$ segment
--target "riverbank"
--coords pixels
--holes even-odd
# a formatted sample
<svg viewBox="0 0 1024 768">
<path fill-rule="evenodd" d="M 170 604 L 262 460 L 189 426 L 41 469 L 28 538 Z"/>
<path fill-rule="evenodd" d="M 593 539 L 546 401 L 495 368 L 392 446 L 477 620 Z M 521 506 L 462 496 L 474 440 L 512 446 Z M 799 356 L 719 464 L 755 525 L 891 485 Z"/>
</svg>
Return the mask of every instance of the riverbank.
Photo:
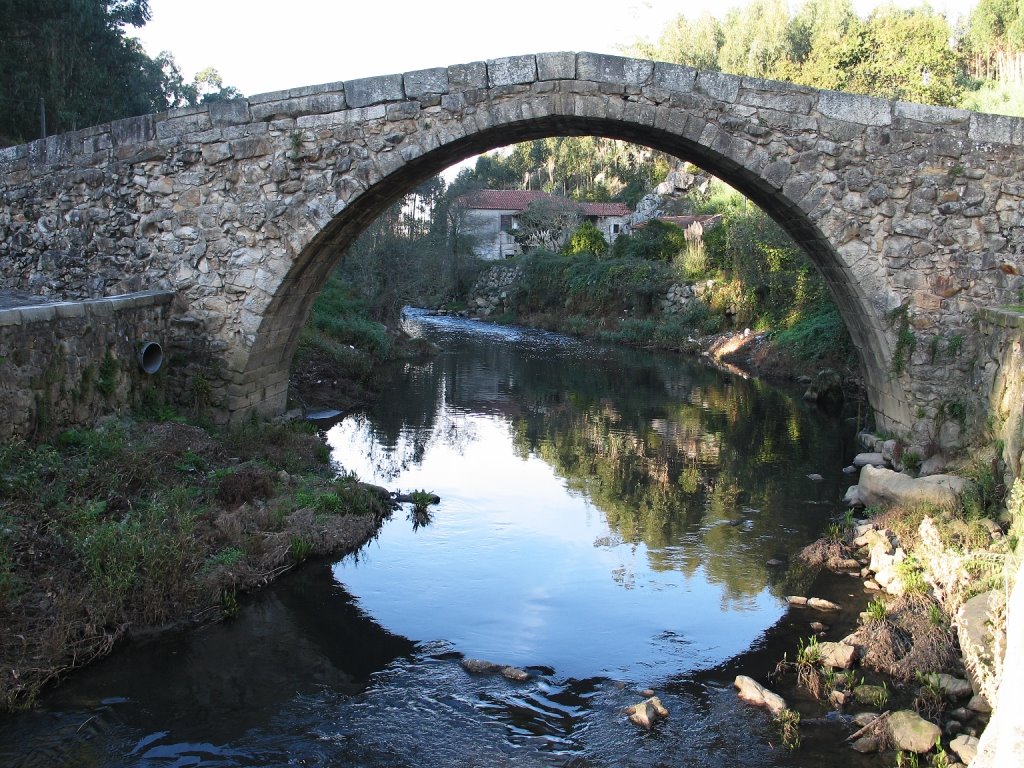
<svg viewBox="0 0 1024 768">
<path fill-rule="evenodd" d="M 864 607 L 857 630 L 836 635 L 827 627 L 828 611 L 808 611 L 810 633 L 778 665 L 785 694 L 801 697 L 802 705 L 791 710 L 782 701 L 773 712 L 790 747 L 799 746 L 802 720 L 846 724 L 842 737 L 855 751 L 881 754 L 884 764 L 943 766 L 970 765 L 987 740 L 991 755 L 999 744 L 1001 759 L 1013 754 L 1017 760 L 1023 747 L 1011 726 L 993 725 L 993 734 L 982 736 L 1008 700 L 1001 688 L 1007 648 L 1007 602 L 1019 565 L 1017 546 L 1024 520 L 1024 482 L 1017 480 L 1004 505 L 1000 494 L 984 500 L 983 478 L 918 481 L 867 465 L 855 494 L 870 504 L 861 520 L 849 515 L 832 526 L 829 536 L 809 545 L 798 558 L 802 567 L 823 568 L 861 580 Z M 748 682 L 736 678 L 741 697 L 750 697 Z M 794 610 L 805 610 L 806 597 L 793 597 Z M 961 474 L 977 474 L 967 463 L 959 469 Z"/>
<path fill-rule="evenodd" d="M 357 550 L 374 535 L 394 504 L 380 492 L 332 469 L 326 443 L 309 424 L 251 423 L 222 433 L 174 420 L 155 422 L 110 419 L 95 429 L 65 432 L 37 445 L 11 444 L 0 447 L 0 617 L 0 711 L 30 706 L 44 686 L 108 653 L 122 640 L 171 628 L 229 619 L 237 613 L 239 596 L 282 575 L 307 558 L 320 555 L 337 557 Z"/>
</svg>

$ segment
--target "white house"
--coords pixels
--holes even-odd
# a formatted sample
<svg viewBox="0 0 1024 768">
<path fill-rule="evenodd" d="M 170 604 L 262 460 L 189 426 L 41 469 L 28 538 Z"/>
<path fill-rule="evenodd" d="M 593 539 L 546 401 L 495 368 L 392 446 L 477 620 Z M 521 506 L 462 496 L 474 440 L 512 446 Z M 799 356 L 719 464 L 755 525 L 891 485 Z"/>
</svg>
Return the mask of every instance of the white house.
<svg viewBox="0 0 1024 768">
<path fill-rule="evenodd" d="M 478 257 L 493 260 L 507 258 L 518 254 L 522 251 L 512 235 L 519 225 L 519 218 L 530 204 L 541 199 L 562 199 L 544 192 L 533 190 L 500 190 L 484 189 L 472 193 L 463 198 L 465 209 L 464 232 L 475 239 L 474 252 Z M 627 217 L 632 213 L 625 203 L 581 203 L 583 217 L 592 222 L 603 234 L 609 245 L 625 230 Z"/>
</svg>

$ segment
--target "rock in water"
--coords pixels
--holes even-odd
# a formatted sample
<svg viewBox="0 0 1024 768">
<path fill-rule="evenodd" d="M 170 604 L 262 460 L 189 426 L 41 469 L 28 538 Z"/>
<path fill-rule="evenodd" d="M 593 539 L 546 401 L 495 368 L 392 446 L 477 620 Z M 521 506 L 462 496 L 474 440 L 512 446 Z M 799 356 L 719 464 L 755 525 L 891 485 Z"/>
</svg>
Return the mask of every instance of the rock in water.
<svg viewBox="0 0 1024 768">
<path fill-rule="evenodd" d="M 510 666 L 504 666 L 500 671 L 502 676 L 512 681 L 519 682 L 528 681 L 530 676 L 528 672 L 522 669 Z"/>
<path fill-rule="evenodd" d="M 782 697 L 766 688 L 748 676 L 741 675 L 736 677 L 734 684 L 738 691 L 738 695 L 742 700 L 753 705 L 767 707 L 777 717 L 786 707 L 786 702 Z"/>
<path fill-rule="evenodd" d="M 867 506 L 877 506 L 910 505 L 926 503 L 942 508 L 952 508 L 959 504 L 961 495 L 971 482 L 960 477 L 949 475 L 935 475 L 919 478 L 914 478 L 888 469 L 865 466 L 862 470 L 859 480 L 859 496 Z"/>
<path fill-rule="evenodd" d="M 649 730 L 659 720 L 667 717 L 669 713 L 658 697 L 653 696 L 640 703 L 628 708 L 626 712 L 631 722 Z"/>
<path fill-rule="evenodd" d="M 500 666 L 488 661 L 476 659 L 463 659 L 461 664 L 465 670 L 473 674 L 490 674 L 500 670 Z"/>
<path fill-rule="evenodd" d="M 899 750 L 909 751 L 921 754 L 931 751 L 941 734 L 941 729 L 935 724 L 923 719 L 915 712 L 908 710 L 900 710 L 891 715 L 887 723 L 890 738 L 894 747 Z"/>
<path fill-rule="evenodd" d="M 807 606 L 818 610 L 837 611 L 841 609 L 841 606 L 831 601 L 822 598 L 812 597 L 807 599 Z"/>
</svg>

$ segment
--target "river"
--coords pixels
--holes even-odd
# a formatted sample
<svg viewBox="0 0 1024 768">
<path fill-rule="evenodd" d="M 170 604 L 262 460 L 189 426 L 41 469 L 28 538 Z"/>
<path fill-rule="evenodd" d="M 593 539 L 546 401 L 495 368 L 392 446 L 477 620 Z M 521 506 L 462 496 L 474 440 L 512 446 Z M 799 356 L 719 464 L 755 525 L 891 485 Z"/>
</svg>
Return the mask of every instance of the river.
<svg viewBox="0 0 1024 768">
<path fill-rule="evenodd" d="M 36 710 L 0 720 L 0 764 L 7 766 L 468 766 L 727 766 L 868 765 L 836 744 L 840 733 L 807 734 L 800 751 L 783 748 L 768 714 L 740 703 L 730 683 L 739 672 L 764 680 L 783 650 L 792 650 L 814 616 L 787 608 L 785 595 L 808 590 L 850 604 L 837 622 L 850 622 L 857 609 L 854 580 L 811 576 L 787 565 L 791 555 L 826 529 L 846 485 L 839 470 L 853 453 L 853 425 L 818 413 L 790 393 L 676 356 L 599 347 L 558 335 L 411 312 L 408 328 L 438 344 L 442 352 L 428 361 L 400 365 L 384 399 L 332 426 L 326 434 L 339 469 L 396 490 L 426 489 L 442 497 L 426 518 L 400 508 L 365 549 L 338 562 L 313 562 L 244 602 L 236 620 L 123 648 L 47 693 Z M 669 709 L 669 717 L 647 733 L 628 722 L 621 710 L 642 700 L 643 689 L 653 689 Z M 525 683 L 465 671 L 463 659 L 482 659 L 530 672 Z"/>
</svg>

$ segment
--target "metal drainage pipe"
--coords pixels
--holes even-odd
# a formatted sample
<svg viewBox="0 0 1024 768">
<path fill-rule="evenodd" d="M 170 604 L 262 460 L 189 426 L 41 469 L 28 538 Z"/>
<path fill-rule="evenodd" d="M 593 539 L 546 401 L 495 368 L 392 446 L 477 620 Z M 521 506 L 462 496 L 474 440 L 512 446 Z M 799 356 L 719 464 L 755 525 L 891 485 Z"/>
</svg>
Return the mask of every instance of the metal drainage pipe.
<svg viewBox="0 0 1024 768">
<path fill-rule="evenodd" d="M 162 366 L 163 358 L 163 353 L 160 343 L 149 341 L 145 341 L 140 344 L 137 353 L 137 358 L 140 369 L 147 374 L 152 375 L 158 372 Z"/>
</svg>

